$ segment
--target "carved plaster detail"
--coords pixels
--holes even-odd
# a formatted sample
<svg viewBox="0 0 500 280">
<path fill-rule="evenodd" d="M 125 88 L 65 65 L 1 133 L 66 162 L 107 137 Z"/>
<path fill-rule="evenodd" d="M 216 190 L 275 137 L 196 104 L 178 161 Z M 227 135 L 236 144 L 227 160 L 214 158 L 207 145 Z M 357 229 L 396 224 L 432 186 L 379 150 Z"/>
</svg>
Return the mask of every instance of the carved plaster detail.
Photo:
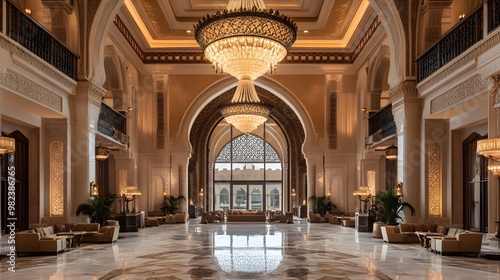
<svg viewBox="0 0 500 280">
<path fill-rule="evenodd" d="M 62 112 L 62 97 L 46 89 L 38 84 L 27 78 L 16 73 L 14 73 L 9 70 L 5 72 L 0 72 L 0 85 L 1 85 L 17 93 L 53 109 L 59 112 Z"/>
<path fill-rule="evenodd" d="M 66 88 L 70 90 L 74 89 L 76 82 L 71 79 L 53 68 L 36 56 L 35 56 L 21 47 L 15 44 L 8 39 L 0 35 L 0 48 L 4 49 L 14 56 L 19 58 L 28 64 L 32 66 L 38 70 L 45 75 L 49 77 Z"/>
<path fill-rule="evenodd" d="M 389 89 L 387 93 L 393 105 L 393 109 L 395 108 L 394 104 L 398 103 L 404 99 L 404 98 L 409 97 L 413 98 L 418 97 L 418 92 L 416 86 L 416 81 L 410 80 L 408 80 L 403 82 L 396 85 Z"/>
<path fill-rule="evenodd" d="M 474 61 L 480 56 L 492 48 L 500 44 L 500 33 L 498 33 L 483 42 L 478 46 L 476 48 L 472 49 L 463 55 L 455 62 L 443 67 L 431 76 L 433 77 L 424 82 L 420 83 L 418 88 L 420 92 L 424 93 L 437 84 L 441 82 L 456 72 L 456 71 L 472 61 Z"/>
<path fill-rule="evenodd" d="M 450 90 L 431 100 L 431 108 L 430 110 L 432 114 L 451 106 L 462 102 L 466 99 L 471 97 L 487 89 L 487 83 L 478 75 L 462 83 Z"/>
</svg>

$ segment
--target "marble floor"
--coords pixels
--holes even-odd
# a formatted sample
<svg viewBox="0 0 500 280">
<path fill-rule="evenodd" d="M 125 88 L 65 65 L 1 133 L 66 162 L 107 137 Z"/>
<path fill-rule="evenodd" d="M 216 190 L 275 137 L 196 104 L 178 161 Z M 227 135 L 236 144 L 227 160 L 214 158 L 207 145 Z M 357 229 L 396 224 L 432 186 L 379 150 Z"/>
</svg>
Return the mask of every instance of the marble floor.
<svg viewBox="0 0 500 280">
<path fill-rule="evenodd" d="M 354 229 L 330 224 L 310 224 L 303 220 L 295 220 L 295 224 L 262 224 L 258 223 L 210 224 L 201 224 L 195 219 L 186 224 L 171 224 L 142 229 L 135 233 L 121 233 L 118 241 L 113 244 L 87 244 L 55 256 L 28 256 L 15 258 L 15 272 L 7 271 L 9 265 L 5 256 L 6 238 L 2 237 L 1 279 L 223 279 L 493 279 L 500 279 L 500 261 L 488 260 L 471 256 L 440 256 L 427 251 L 418 244 L 386 244 L 380 239 L 374 239 L 370 233 L 358 233 Z M 483 252 L 499 252 L 497 241 L 488 241 L 483 244 Z"/>
</svg>

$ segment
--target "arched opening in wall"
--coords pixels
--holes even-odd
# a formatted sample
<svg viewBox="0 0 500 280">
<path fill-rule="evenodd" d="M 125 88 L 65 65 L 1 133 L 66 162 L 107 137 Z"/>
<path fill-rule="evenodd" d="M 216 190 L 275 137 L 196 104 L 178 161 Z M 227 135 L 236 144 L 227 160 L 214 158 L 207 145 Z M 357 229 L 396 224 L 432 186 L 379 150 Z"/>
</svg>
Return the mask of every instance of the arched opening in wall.
<svg viewBox="0 0 500 280">
<path fill-rule="evenodd" d="M 487 232 L 488 220 L 488 159 L 483 156 L 477 155 L 477 141 L 488 137 L 474 132 L 463 141 L 463 176 L 464 180 L 463 185 L 463 214 L 464 228 L 472 231 Z"/>
<path fill-rule="evenodd" d="M 212 148 L 208 158 L 215 158 L 213 173 L 213 200 L 214 210 L 226 210 L 230 209 L 247 210 L 283 210 L 283 205 L 288 204 L 283 201 L 283 165 L 286 161 L 287 154 L 286 143 L 282 143 L 285 138 L 280 129 L 275 127 L 275 123 L 270 121 L 248 135 L 243 134 L 227 124 L 221 123 L 216 129 L 227 130 L 220 133 L 216 132 L 210 141 L 215 143 L 208 145 Z"/>
<path fill-rule="evenodd" d="M 294 207 L 298 207 L 300 199 L 307 197 L 307 180 L 301 180 L 306 177 L 305 158 L 301 151 L 305 136 L 304 130 L 298 117 L 292 109 L 282 100 L 267 90 L 256 86 L 257 93 L 262 102 L 272 107 L 270 117 L 266 123 L 247 135 L 243 134 L 224 121 L 219 109 L 221 105 L 230 101 L 234 93 L 235 87 L 219 95 L 205 106 L 197 116 L 190 130 L 190 142 L 193 150 L 188 169 L 188 195 L 191 206 L 197 207 L 200 211 L 214 211 L 226 209 L 271 210 L 280 210 L 291 212 Z"/>
</svg>

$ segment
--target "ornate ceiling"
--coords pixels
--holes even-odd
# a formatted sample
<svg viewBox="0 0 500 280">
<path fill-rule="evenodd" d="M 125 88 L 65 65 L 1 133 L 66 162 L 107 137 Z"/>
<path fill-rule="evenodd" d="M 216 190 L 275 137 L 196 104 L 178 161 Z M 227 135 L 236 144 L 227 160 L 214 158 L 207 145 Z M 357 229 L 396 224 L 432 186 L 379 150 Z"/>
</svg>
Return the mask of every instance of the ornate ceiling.
<svg viewBox="0 0 500 280">
<path fill-rule="evenodd" d="M 266 9 L 277 10 L 295 20 L 299 28 L 299 32 L 297 40 L 292 48 L 291 52 L 345 52 L 352 53 L 363 39 L 363 37 L 373 24 L 377 16 L 366 0 L 265 0 Z M 190 52 L 201 51 L 194 38 L 193 25 L 208 14 L 215 14 L 216 10 L 224 10 L 229 0 L 125 0 L 125 4 L 118 15 L 124 26 L 137 43 L 141 50 L 148 53 L 155 52 Z"/>
</svg>

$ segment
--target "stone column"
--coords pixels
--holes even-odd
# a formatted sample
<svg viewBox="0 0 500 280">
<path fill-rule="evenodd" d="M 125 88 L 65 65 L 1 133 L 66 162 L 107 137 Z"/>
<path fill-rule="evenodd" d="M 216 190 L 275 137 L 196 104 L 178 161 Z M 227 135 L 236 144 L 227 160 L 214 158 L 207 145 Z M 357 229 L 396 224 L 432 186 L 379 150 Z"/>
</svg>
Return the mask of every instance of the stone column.
<svg viewBox="0 0 500 280">
<path fill-rule="evenodd" d="M 420 197 L 424 188 L 421 183 L 421 169 L 424 150 L 421 138 L 421 120 L 422 108 L 421 101 L 418 97 L 418 95 L 415 81 L 405 81 L 391 88 L 388 93 L 391 99 L 394 117 L 396 124 L 398 143 L 398 159 L 397 182 L 403 182 L 403 192 L 404 200 L 413 206 L 417 212 L 415 217 L 410 216 L 409 214 L 404 217 L 406 222 L 416 221 L 425 216 L 425 205 L 421 204 Z"/>
<path fill-rule="evenodd" d="M 188 166 L 190 155 L 189 153 L 177 153 L 172 156 L 172 161 L 171 184 L 171 194 L 176 197 L 181 195 L 187 198 L 182 202 L 181 207 L 181 211 L 188 213 L 188 208 L 189 200 L 188 202 Z"/>
<path fill-rule="evenodd" d="M 489 138 L 496 138 L 500 137 L 500 74 L 496 74 L 489 77 L 489 78 L 492 83 L 489 92 L 489 104 L 493 104 L 493 108 L 489 106 L 489 113 L 488 130 Z M 499 179 L 494 177 L 490 171 L 491 178 L 488 183 L 489 200 L 488 201 L 489 208 L 488 215 L 489 216 L 488 223 L 488 232 L 493 233 L 497 232 L 497 238 L 500 233 L 500 224 L 496 224 L 495 222 L 500 220 L 500 200 Z"/>
<path fill-rule="evenodd" d="M 90 196 L 90 182 L 95 181 L 95 137 L 101 101 L 106 91 L 101 87 L 87 81 L 83 81 L 78 83 L 76 90 L 76 95 L 72 97 L 70 108 L 70 124 L 71 130 L 69 142 L 71 143 L 69 156 L 71 179 L 71 188 L 68 189 L 68 197 L 71 202 L 69 206 L 69 215 L 74 217 L 77 205 L 86 201 Z"/>
<path fill-rule="evenodd" d="M 306 196 L 308 213 L 313 211 L 313 205 L 314 205 L 313 201 L 309 201 L 309 197 L 314 196 L 321 196 L 325 195 L 323 172 L 323 154 L 309 154 L 306 160 L 307 162 L 307 192 Z"/>
</svg>

